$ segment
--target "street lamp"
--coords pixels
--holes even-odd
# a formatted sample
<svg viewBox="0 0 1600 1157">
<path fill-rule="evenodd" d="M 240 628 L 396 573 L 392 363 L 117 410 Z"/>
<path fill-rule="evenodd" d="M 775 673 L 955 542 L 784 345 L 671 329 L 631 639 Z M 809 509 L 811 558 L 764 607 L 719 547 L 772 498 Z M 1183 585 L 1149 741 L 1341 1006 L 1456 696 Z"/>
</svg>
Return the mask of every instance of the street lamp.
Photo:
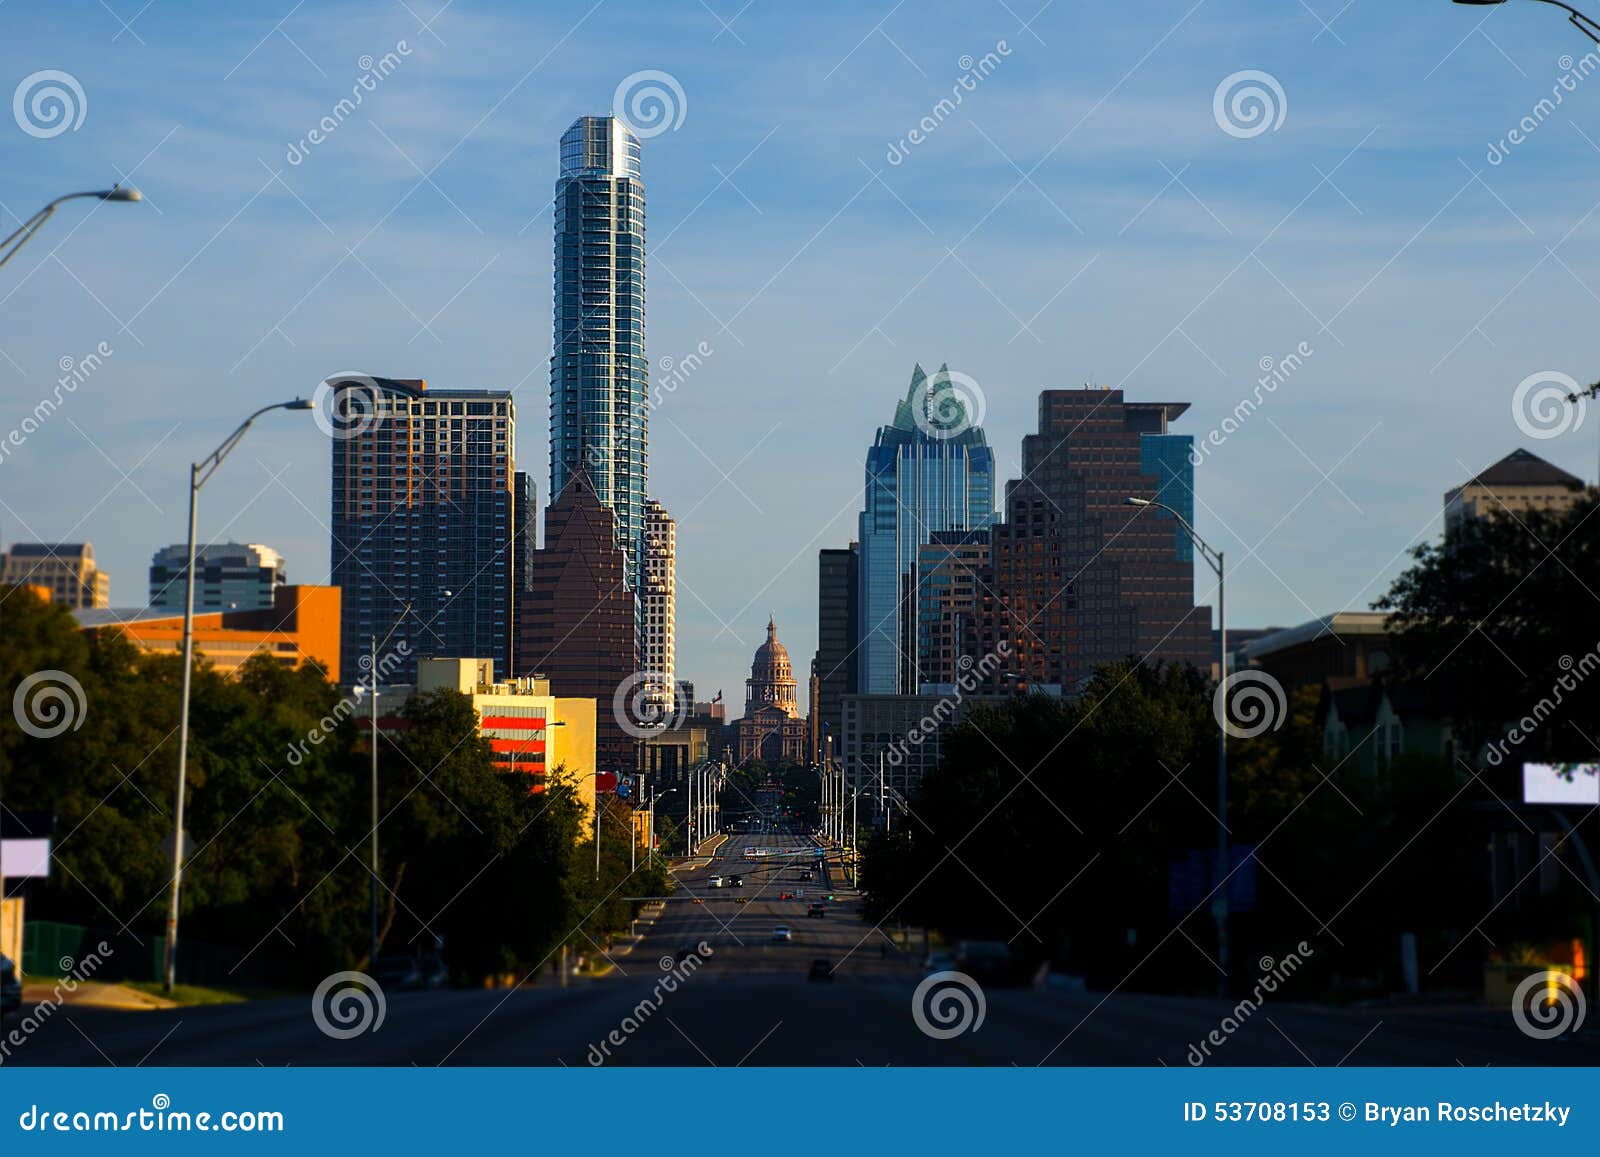
<svg viewBox="0 0 1600 1157">
<path fill-rule="evenodd" d="M 1536 0 L 1540 2 L 1550 4 L 1561 9 L 1567 13 L 1569 22 L 1596 43 L 1600 45 L 1600 24 L 1560 0 Z M 1458 4 L 1473 6 L 1492 6 L 1502 4 L 1506 0 L 1452 0 Z"/>
<path fill-rule="evenodd" d="M 1216 893 L 1213 898 L 1213 912 L 1217 933 L 1219 976 L 1219 995 L 1227 996 L 1228 944 L 1228 902 L 1229 842 L 1226 824 L 1227 794 L 1226 694 L 1224 690 L 1222 712 L 1218 713 Z M 1219 687 L 1225 687 L 1228 676 L 1225 604 L 1225 578 L 1224 555 L 1210 546 L 1178 511 L 1160 502 L 1129 496 L 1124 499 L 1125 505 L 1140 508 L 1154 508 L 1166 511 L 1175 519 L 1218 578 L 1218 671 Z"/>
<path fill-rule="evenodd" d="M 103 201 L 126 202 L 139 202 L 143 197 L 135 187 L 118 185 L 108 190 L 75 193 L 56 198 L 23 223 L 0 244 L 0 266 L 4 266 L 16 253 L 52 216 L 59 205 L 66 201 L 81 198 L 95 198 Z"/>
<path fill-rule="evenodd" d="M 253 413 L 204 460 L 191 464 L 189 488 L 186 584 L 182 634 L 182 663 L 178 761 L 173 844 L 173 865 L 164 951 L 164 989 L 170 993 L 175 982 L 176 950 L 179 919 L 179 903 L 184 852 L 184 823 L 193 647 L 197 504 L 199 491 L 243 437 L 255 420 L 264 414 L 279 409 L 301 411 L 312 410 L 315 404 L 306 398 L 262 407 Z M 128 189 L 125 196 L 112 197 L 108 194 L 78 194 L 74 196 L 101 196 L 105 199 L 137 200 L 136 190 Z M 53 202 L 44 213 L 46 218 L 54 206 Z M 5 256 L 15 252 L 16 245 Z"/>
</svg>

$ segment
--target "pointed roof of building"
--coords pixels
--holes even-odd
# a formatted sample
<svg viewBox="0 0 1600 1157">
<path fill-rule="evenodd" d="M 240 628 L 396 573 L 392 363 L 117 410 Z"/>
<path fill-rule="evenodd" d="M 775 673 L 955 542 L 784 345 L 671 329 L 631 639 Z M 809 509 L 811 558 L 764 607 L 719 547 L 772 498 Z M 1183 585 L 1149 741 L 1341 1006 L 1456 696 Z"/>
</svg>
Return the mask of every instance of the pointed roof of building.
<svg viewBox="0 0 1600 1157">
<path fill-rule="evenodd" d="M 1578 489 L 1584 486 L 1583 480 L 1525 449 L 1519 448 L 1495 463 L 1468 481 L 1467 485 L 1477 484 L 1491 487 L 1502 486 L 1555 485 Z"/>
<path fill-rule="evenodd" d="M 946 362 L 930 377 L 919 364 L 915 362 L 913 373 L 904 397 L 897 401 L 894 418 L 890 424 L 879 429 L 878 444 L 898 444 L 919 439 L 958 442 L 986 445 L 985 435 L 978 423 L 981 419 L 982 399 L 973 380 L 957 372 L 954 382 Z M 979 413 L 972 412 L 976 404 Z"/>
</svg>

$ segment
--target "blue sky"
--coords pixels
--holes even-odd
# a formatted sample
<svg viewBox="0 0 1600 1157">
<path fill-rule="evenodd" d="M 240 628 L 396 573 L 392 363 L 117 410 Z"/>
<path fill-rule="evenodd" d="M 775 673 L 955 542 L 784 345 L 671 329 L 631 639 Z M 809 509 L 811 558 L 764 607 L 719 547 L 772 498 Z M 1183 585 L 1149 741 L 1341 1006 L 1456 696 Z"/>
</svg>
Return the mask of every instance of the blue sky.
<svg viewBox="0 0 1600 1157">
<path fill-rule="evenodd" d="M 94 541 L 119 606 L 142 601 L 152 550 L 183 537 L 185 463 L 209 450 L 254 405 L 310 392 L 329 373 L 350 370 L 517 391 L 519 463 L 546 489 L 552 190 L 560 131 L 578 115 L 608 112 L 619 81 L 641 69 L 669 72 L 684 92 L 682 125 L 644 142 L 649 232 L 648 352 L 652 361 L 714 351 L 652 415 L 651 492 L 680 518 L 679 673 L 735 702 L 770 611 L 802 674 L 815 644 L 815 551 L 849 541 L 859 506 L 864 451 L 918 362 L 950 364 L 982 387 L 985 429 L 1009 478 L 1043 386 L 1120 385 L 1134 398 L 1193 402 L 1175 429 L 1203 437 L 1253 391 L 1262 359 L 1313 351 L 1197 472 L 1198 528 L 1231 556 L 1230 622 L 1250 627 L 1370 604 L 1417 541 L 1436 535 L 1443 490 L 1520 445 L 1593 479 L 1600 415 L 1559 437 L 1532 439 L 1513 421 L 1513 390 L 1546 370 L 1592 380 L 1600 230 L 1600 77 L 1574 80 L 1557 108 L 1533 111 L 1592 46 L 1551 9 L 1523 2 L 1486 10 L 1424 0 L 924 3 L 489 3 L 484 0 L 236 3 L 10 1 L 0 11 L 0 98 L 41 69 L 69 72 L 85 94 L 81 126 L 46 138 L 0 116 L 0 203 L 9 226 L 55 195 L 132 176 L 145 205 L 70 204 L 0 275 L 0 387 L 8 430 L 54 389 L 61 361 L 109 345 L 104 365 L 0 463 L 0 536 Z M 287 556 L 292 581 L 326 581 L 328 448 L 308 420 L 273 415 L 204 491 L 201 535 L 271 543 Z M 1223 132 L 1212 107 L 1219 83 L 1243 69 L 1269 73 L 1283 93 L 1281 125 L 1250 137 Z M 407 55 L 339 127 L 295 164 L 286 155 L 378 59 L 405 41 Z M 896 165 L 886 155 L 990 51 L 1000 62 Z M 1492 165 L 1488 148 L 1531 115 L 1537 126 Z"/>
</svg>

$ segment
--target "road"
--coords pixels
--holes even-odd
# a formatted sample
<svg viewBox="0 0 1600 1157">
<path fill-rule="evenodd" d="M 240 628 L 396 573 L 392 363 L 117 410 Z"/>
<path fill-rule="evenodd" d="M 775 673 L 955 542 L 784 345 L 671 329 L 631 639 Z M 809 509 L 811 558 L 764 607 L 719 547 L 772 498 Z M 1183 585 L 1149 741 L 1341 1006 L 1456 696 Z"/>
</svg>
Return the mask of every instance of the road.
<svg viewBox="0 0 1600 1157">
<path fill-rule="evenodd" d="M 149 1012 L 65 1008 L 56 1011 L 3 1061 L 8 1064 L 151 1065 L 969 1065 L 1184 1065 L 1227 1017 L 1240 1021 L 1204 1063 L 1220 1065 L 1552 1065 L 1600 1063 L 1600 1044 L 1591 1032 L 1572 1039 L 1536 1042 L 1518 1031 L 1509 1013 L 1476 1012 L 1451 1015 L 1393 1008 L 1332 1009 L 1274 1000 L 1244 1013 L 1220 1000 L 1048 989 L 985 990 L 985 1018 L 976 1029 L 942 1040 L 920 1030 L 911 1008 L 920 962 L 879 950 L 884 939 L 859 919 L 857 896 L 843 885 L 835 862 L 828 881 L 801 882 L 798 864 L 745 860 L 746 847 L 798 846 L 804 839 L 776 835 L 738 836 L 678 872 L 678 895 L 609 977 L 558 987 L 549 976 L 515 990 L 393 994 L 379 1029 L 335 1040 L 316 1027 L 307 997 Z M 780 893 L 803 888 L 810 894 L 831 888 L 838 899 L 821 920 L 804 915 L 811 899 L 780 900 Z M 673 964 L 678 949 L 703 942 L 712 950 L 702 964 Z M 807 966 L 818 957 L 836 966 L 832 983 L 808 982 Z M 711 889 L 712 874 L 742 873 L 743 888 Z M 792 944 L 770 939 L 778 923 L 793 928 Z"/>
</svg>

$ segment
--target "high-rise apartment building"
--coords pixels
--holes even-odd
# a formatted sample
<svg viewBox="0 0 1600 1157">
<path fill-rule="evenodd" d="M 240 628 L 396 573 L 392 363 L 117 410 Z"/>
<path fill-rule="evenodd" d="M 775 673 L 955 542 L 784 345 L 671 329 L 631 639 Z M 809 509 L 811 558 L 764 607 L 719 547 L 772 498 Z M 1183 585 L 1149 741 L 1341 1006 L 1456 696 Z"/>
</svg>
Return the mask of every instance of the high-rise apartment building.
<svg viewBox="0 0 1600 1157">
<path fill-rule="evenodd" d="M 818 645 L 813 665 L 817 680 L 815 700 L 811 704 L 812 715 L 817 719 L 817 758 L 826 758 L 829 738 L 837 748 L 842 720 L 843 696 L 857 691 L 857 645 L 860 638 L 859 594 L 859 548 L 855 542 L 845 548 L 828 548 L 818 552 Z"/>
<path fill-rule="evenodd" d="M 513 477 L 515 413 L 510 392 L 489 390 L 430 390 L 422 380 L 358 378 L 337 385 L 334 413 L 352 415 L 348 423 L 336 425 L 332 443 L 331 582 L 342 589 L 341 649 L 348 679 L 375 638 L 386 652 L 407 644 L 401 662 L 389 672 L 398 682 L 414 679 L 417 658 L 487 658 L 509 671 L 512 645 L 517 526 L 527 524 L 518 515 Z"/>
<path fill-rule="evenodd" d="M 1002 640 L 1012 648 L 1004 680 L 1059 687 L 1069 695 L 1080 689 L 1096 665 L 1126 659 L 1191 663 L 1205 670 L 1211 659 L 1210 606 L 1195 606 L 1192 544 L 1173 518 L 1161 510 L 1126 506 L 1128 496 L 1158 501 L 1192 519 L 1193 477 L 1190 436 L 1168 433 L 1168 423 L 1189 408 L 1187 403 L 1127 402 L 1121 389 L 1044 390 L 1039 397 L 1039 431 L 1022 439 L 1023 478 L 1007 484 L 1005 521 L 991 529 L 992 583 L 980 589 L 971 654 L 988 653 Z"/>
<path fill-rule="evenodd" d="M 0 586 L 35 585 L 48 591 L 52 602 L 75 609 L 109 606 L 110 575 L 96 566 L 92 544 L 84 543 L 15 543 L 0 556 Z"/>
<path fill-rule="evenodd" d="M 544 546 L 534 554 L 530 588 L 522 598 L 517 618 L 518 630 L 515 671 L 519 676 L 547 680 L 554 696 L 597 699 L 597 770 L 629 775 L 635 766 L 632 735 L 623 728 L 623 718 L 637 722 L 629 710 L 637 703 L 635 674 L 638 670 L 635 595 L 627 588 L 625 555 L 616 544 L 613 515 L 599 500 L 585 473 L 579 470 L 544 515 Z"/>
<path fill-rule="evenodd" d="M 581 468 L 599 501 L 614 512 L 616 544 L 625 552 L 630 590 L 639 580 L 646 502 L 648 370 L 645 349 L 645 205 L 639 140 L 622 120 L 610 116 L 578 118 L 562 136 L 554 208 L 554 336 L 551 360 L 551 496 L 559 496 Z"/>
<path fill-rule="evenodd" d="M 198 545 L 196 549 L 195 610 L 259 610 L 273 607 L 277 589 L 287 583 L 284 557 L 267 545 L 230 543 Z M 149 573 L 149 607 L 182 610 L 185 604 L 188 544 L 181 543 L 162 548 L 153 557 Z"/>
<path fill-rule="evenodd" d="M 915 570 L 918 549 L 934 532 L 985 529 L 994 519 L 994 459 L 983 432 L 953 386 L 947 366 L 930 379 L 918 364 L 891 423 L 880 428 L 867 456 L 865 502 L 860 521 L 858 690 L 862 693 L 892 694 L 916 691 Z"/>
<path fill-rule="evenodd" d="M 640 663 L 649 680 L 652 707 L 662 719 L 672 719 L 677 711 L 675 595 L 676 585 L 676 525 L 662 504 L 649 499 L 645 506 L 645 530 L 643 544 L 642 580 L 639 590 L 641 625 Z"/>
<path fill-rule="evenodd" d="M 973 634 L 969 627 L 986 585 L 991 558 L 989 529 L 964 531 L 935 531 L 929 541 L 917 549 L 916 629 L 917 692 L 954 685 L 983 657 L 968 650 Z"/>
</svg>

